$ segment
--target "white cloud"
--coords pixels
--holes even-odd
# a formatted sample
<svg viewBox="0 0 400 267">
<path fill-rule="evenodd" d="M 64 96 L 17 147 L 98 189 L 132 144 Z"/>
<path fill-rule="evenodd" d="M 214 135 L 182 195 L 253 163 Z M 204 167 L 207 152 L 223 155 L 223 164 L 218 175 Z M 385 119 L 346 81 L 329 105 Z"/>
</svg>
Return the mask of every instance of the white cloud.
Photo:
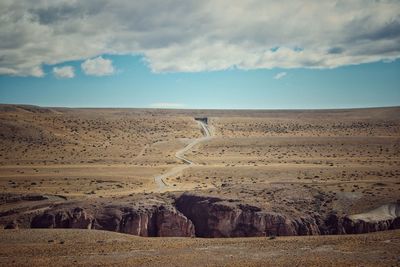
<svg viewBox="0 0 400 267">
<path fill-rule="evenodd" d="M 55 1 L 1 0 L 0 5 L 0 74 L 43 76 L 42 64 L 51 65 L 73 60 L 85 60 L 105 54 L 139 54 L 144 56 L 150 68 L 155 72 L 171 72 L 180 71 L 187 72 L 219 70 L 235 67 L 240 69 L 277 68 L 332 68 L 340 66 L 400 58 L 400 2 L 396 0 L 367 1 L 363 0 L 341 1 L 244 0 L 233 3 L 229 0 L 205 1 L 191 0 L 181 1 L 177 0 L 163 1 L 153 0 L 141 1 L 119 0 L 80 1 L 60 0 Z M 93 73 L 111 74 L 115 70 L 109 66 Z"/>
<path fill-rule="evenodd" d="M 110 59 L 104 59 L 104 58 L 100 56 L 92 59 L 88 59 L 81 64 L 81 67 L 85 74 L 89 75 L 100 76 L 112 75 L 115 71 L 115 69 Z"/>
<path fill-rule="evenodd" d="M 288 74 L 285 72 L 279 72 L 281 73 L 277 73 L 274 77 L 274 79 L 277 79 L 278 80 L 286 76 Z"/>
<path fill-rule="evenodd" d="M 75 76 L 74 69 L 72 66 L 65 66 L 63 67 L 54 67 L 53 70 L 53 74 L 58 78 L 73 78 Z"/>
<path fill-rule="evenodd" d="M 179 103 L 165 102 L 161 102 L 159 103 L 154 103 L 149 106 L 152 108 L 175 108 L 177 109 L 186 107 L 184 106 L 186 105 Z"/>
<path fill-rule="evenodd" d="M 40 66 L 34 66 L 30 71 L 30 75 L 36 77 L 41 77 L 45 76 L 45 74 Z"/>
</svg>

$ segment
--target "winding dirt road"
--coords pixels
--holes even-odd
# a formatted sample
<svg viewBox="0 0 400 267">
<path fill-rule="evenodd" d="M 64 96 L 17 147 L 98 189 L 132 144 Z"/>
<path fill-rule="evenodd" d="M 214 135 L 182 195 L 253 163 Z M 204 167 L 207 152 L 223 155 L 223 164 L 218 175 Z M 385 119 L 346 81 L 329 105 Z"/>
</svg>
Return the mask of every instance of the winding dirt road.
<svg viewBox="0 0 400 267">
<path fill-rule="evenodd" d="M 185 153 L 191 149 L 196 145 L 204 141 L 208 140 L 212 138 L 210 129 L 208 127 L 205 123 L 201 121 L 197 121 L 197 122 L 201 128 L 204 135 L 203 137 L 195 139 L 187 145 L 187 146 L 180 150 L 175 153 L 175 157 L 180 160 L 185 164 L 183 165 L 177 166 L 173 168 L 167 172 L 163 174 L 155 176 L 154 180 L 157 185 L 159 191 L 160 190 L 164 190 L 170 187 L 166 182 L 165 183 L 166 178 L 176 175 L 191 166 L 196 165 L 196 163 L 189 159 L 185 157 Z"/>
</svg>

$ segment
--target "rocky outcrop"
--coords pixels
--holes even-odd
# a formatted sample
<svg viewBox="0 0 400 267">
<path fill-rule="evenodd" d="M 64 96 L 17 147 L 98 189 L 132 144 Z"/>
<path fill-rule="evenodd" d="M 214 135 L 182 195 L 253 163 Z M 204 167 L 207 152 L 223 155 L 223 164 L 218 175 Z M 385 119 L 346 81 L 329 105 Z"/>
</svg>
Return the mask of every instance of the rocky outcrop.
<svg viewBox="0 0 400 267">
<path fill-rule="evenodd" d="M 142 200 L 138 203 L 130 201 L 113 202 L 109 200 L 102 200 L 97 202 L 79 201 L 81 202 L 66 201 L 53 206 L 38 209 L 28 212 L 24 210 L 19 217 L 13 214 L 2 217 L 3 228 L 10 229 L 29 227 L 34 228 L 73 228 L 106 230 L 147 237 L 244 237 L 343 234 L 356 234 L 400 228 L 400 202 L 387 204 L 368 212 L 346 216 L 333 213 L 324 216 L 319 214 L 296 211 L 290 214 L 267 211 L 255 206 L 246 204 L 242 201 L 190 193 L 184 193 L 176 198 L 173 204 L 167 199 Z"/>
<path fill-rule="evenodd" d="M 77 207 L 77 208 L 74 209 L 72 213 L 72 219 L 71 217 L 68 221 L 68 228 L 83 229 L 92 229 L 93 217 L 88 215 L 82 208 Z"/>
<path fill-rule="evenodd" d="M 195 229 L 193 223 L 186 217 L 175 209 L 167 208 L 161 205 L 156 213 L 156 222 L 157 236 L 164 237 L 191 237 L 195 235 Z"/>
<path fill-rule="evenodd" d="M 71 209 L 64 207 L 58 207 L 53 210 L 48 210 L 41 214 L 37 215 L 32 219 L 31 228 L 68 228 L 91 229 L 96 229 L 112 231 L 142 236 L 175 237 L 189 237 L 194 236 L 194 227 L 191 221 L 189 220 L 174 208 L 161 205 L 162 206 L 144 209 L 140 208 L 138 209 L 130 207 L 116 205 L 103 207 L 97 210 L 86 209 L 79 207 Z"/>
<path fill-rule="evenodd" d="M 120 232 L 140 236 L 157 236 L 156 229 L 155 231 L 156 223 L 154 215 L 153 210 L 137 210 L 133 209 L 128 212 L 121 218 L 120 227 Z"/>
<path fill-rule="evenodd" d="M 18 223 L 14 220 L 5 225 L 4 229 L 17 229 L 19 228 Z"/>
<path fill-rule="evenodd" d="M 176 208 L 194 223 L 197 237 L 239 237 L 283 235 L 311 235 L 320 234 L 319 228 L 314 218 L 310 217 L 302 217 L 294 219 L 279 213 L 269 212 L 263 211 L 258 207 L 231 202 L 218 198 L 188 194 L 184 194 L 176 200 Z"/>
<path fill-rule="evenodd" d="M 257 207 L 237 203 L 236 201 L 231 202 L 220 198 L 188 194 L 184 194 L 176 200 L 176 207 L 180 211 L 194 223 L 196 231 L 196 236 L 203 237 L 239 237 L 262 236 L 316 235 L 327 234 L 356 234 L 387 230 L 400 228 L 400 203 L 393 203 L 386 205 L 365 213 L 347 216 L 339 216 L 336 214 L 330 214 L 324 220 L 318 215 L 291 216 L 286 214 L 264 211 Z"/>
<path fill-rule="evenodd" d="M 64 228 L 87 229 L 91 229 L 93 221 L 94 220 L 92 216 L 87 214 L 86 211 L 79 207 L 77 207 L 70 211 L 61 210 L 57 211 L 46 211 L 45 213 L 35 216 L 32 220 L 31 224 L 31 228 Z"/>
<path fill-rule="evenodd" d="M 400 203 L 399 202 L 395 203 L 392 203 L 381 206 L 368 212 L 347 216 L 343 220 L 342 226 L 343 228 L 343 232 L 347 234 L 356 234 L 374 232 L 400 228 Z"/>
</svg>

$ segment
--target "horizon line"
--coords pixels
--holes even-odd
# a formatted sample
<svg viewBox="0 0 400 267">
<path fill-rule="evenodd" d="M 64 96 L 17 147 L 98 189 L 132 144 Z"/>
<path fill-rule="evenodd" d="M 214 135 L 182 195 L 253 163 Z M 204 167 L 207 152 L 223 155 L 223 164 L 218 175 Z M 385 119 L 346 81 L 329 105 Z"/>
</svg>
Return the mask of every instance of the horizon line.
<svg viewBox="0 0 400 267">
<path fill-rule="evenodd" d="M 199 108 L 165 107 L 164 108 L 158 107 L 120 107 L 100 106 L 96 107 L 84 106 L 54 106 L 40 105 L 19 103 L 15 104 L 16 103 L 0 103 L 0 106 L 28 106 L 42 108 L 54 108 L 77 109 L 133 109 L 156 110 L 183 110 L 181 111 L 190 110 L 216 110 L 239 111 L 303 111 L 307 110 L 314 111 L 322 110 L 320 111 L 329 110 L 355 110 L 370 109 L 393 108 L 400 108 L 400 104 L 395 106 L 391 105 L 387 106 L 373 106 L 353 107 L 319 108 Z"/>
</svg>

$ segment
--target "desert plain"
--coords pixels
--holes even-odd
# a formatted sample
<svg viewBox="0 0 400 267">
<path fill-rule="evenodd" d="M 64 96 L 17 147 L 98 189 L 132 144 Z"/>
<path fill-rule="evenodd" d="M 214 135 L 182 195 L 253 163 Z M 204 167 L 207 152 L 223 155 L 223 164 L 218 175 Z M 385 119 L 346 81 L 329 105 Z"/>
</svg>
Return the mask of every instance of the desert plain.
<svg viewBox="0 0 400 267">
<path fill-rule="evenodd" d="M 0 266 L 66 266 L 73 265 L 92 266 L 119 265 L 134 266 L 319 266 L 395 266 L 400 264 L 400 217 L 400 107 L 330 110 L 198 110 L 54 108 L 20 105 L 0 105 L 0 229 Z"/>
</svg>

